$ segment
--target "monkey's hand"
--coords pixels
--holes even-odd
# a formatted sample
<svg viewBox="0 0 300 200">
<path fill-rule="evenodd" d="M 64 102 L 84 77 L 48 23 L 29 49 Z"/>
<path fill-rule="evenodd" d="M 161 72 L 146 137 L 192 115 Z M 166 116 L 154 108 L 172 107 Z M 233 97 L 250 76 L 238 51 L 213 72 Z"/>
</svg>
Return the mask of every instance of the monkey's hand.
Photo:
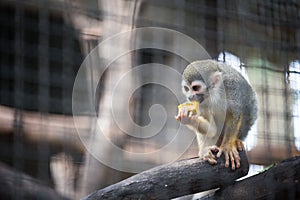
<svg viewBox="0 0 300 200">
<path fill-rule="evenodd" d="M 195 115 L 190 111 L 185 108 L 181 108 L 178 112 L 178 114 L 179 115 L 175 116 L 176 120 L 183 124 L 187 125 L 189 128 L 197 132 L 202 134 L 206 134 L 209 133 L 209 137 L 211 137 L 215 136 L 216 132 L 216 128 L 215 124 L 212 124 L 214 126 L 211 126 L 211 123 L 205 118 L 203 116 Z"/>
<path fill-rule="evenodd" d="M 202 156 L 199 151 L 199 157 L 206 161 L 212 165 L 217 164 L 217 160 L 215 159 L 217 159 L 213 152 L 217 150 L 215 149 L 219 148 L 217 146 L 213 146 L 211 147 L 207 147 L 204 149 L 204 153 Z"/>
<path fill-rule="evenodd" d="M 220 147 L 214 146 L 209 149 L 212 151 L 216 151 L 218 152 L 216 156 L 218 159 L 224 152 L 225 160 L 225 167 L 229 167 L 229 165 L 231 165 L 231 169 L 234 170 L 240 167 L 240 158 L 238 150 L 239 151 L 243 151 L 244 149 L 244 147 L 242 141 L 238 139 L 234 139 L 232 140 L 231 140 L 227 143 L 223 143 Z"/>
<path fill-rule="evenodd" d="M 183 124 L 188 125 L 195 125 L 195 126 L 199 124 L 197 124 L 197 120 L 198 116 L 197 115 L 193 115 L 193 113 L 187 109 L 186 108 L 182 108 L 178 111 L 178 115 L 174 117 L 177 119 L 176 120 Z"/>
</svg>

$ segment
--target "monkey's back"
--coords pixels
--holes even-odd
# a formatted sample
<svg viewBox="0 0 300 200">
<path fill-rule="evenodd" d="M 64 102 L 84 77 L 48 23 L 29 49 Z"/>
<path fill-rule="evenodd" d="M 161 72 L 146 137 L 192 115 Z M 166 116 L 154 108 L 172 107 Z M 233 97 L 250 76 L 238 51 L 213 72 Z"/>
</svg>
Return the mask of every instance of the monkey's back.
<svg viewBox="0 0 300 200">
<path fill-rule="evenodd" d="M 245 78 L 236 70 L 228 65 L 219 63 L 219 69 L 222 73 L 222 77 L 226 95 L 227 103 L 226 101 L 227 109 L 227 114 L 238 116 L 242 116 L 242 121 L 241 128 L 239 132 L 238 138 L 243 139 L 247 136 L 248 132 L 255 121 L 257 117 L 257 102 L 256 95 L 253 89 Z"/>
</svg>

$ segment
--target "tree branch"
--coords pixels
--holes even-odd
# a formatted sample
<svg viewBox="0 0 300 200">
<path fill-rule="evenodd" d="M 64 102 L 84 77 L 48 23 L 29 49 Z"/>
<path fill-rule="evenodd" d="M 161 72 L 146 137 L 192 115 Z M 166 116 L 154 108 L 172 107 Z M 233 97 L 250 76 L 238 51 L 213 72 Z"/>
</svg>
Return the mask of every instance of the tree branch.
<svg viewBox="0 0 300 200">
<path fill-rule="evenodd" d="M 300 156 L 297 157 L 289 158 L 266 171 L 251 177 L 243 180 L 217 191 L 214 195 L 207 198 L 202 198 L 200 199 L 213 200 L 222 200 L 229 199 L 233 200 L 246 199 L 300 199 Z"/>
<path fill-rule="evenodd" d="M 241 167 L 234 171 L 224 166 L 224 156 L 218 159 L 218 164 L 212 166 L 205 161 L 198 158 L 194 158 L 175 162 L 170 164 L 162 165 L 138 174 L 113 185 L 97 191 L 82 199 L 87 199 L 91 200 L 96 199 L 168 199 L 190 194 L 201 192 L 234 183 L 236 179 L 246 175 L 248 172 L 249 166 L 246 154 L 244 152 L 240 152 L 241 162 Z"/>
</svg>

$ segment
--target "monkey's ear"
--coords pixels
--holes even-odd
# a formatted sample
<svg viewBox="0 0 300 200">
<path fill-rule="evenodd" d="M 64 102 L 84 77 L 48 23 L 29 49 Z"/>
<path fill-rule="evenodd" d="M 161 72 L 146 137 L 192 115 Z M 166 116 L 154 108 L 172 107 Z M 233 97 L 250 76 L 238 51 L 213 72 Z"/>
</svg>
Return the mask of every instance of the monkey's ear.
<svg viewBox="0 0 300 200">
<path fill-rule="evenodd" d="M 222 79 L 222 73 L 218 71 L 214 72 L 210 77 L 210 84 L 212 88 L 216 88 L 219 87 Z"/>
</svg>

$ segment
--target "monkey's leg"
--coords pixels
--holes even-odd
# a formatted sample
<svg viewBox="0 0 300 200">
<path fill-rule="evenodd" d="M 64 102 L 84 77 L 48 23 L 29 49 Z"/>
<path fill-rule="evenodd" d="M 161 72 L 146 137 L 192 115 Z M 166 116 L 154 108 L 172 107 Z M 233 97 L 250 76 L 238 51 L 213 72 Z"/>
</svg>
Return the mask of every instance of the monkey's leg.
<svg viewBox="0 0 300 200">
<path fill-rule="evenodd" d="M 219 158 L 223 152 L 225 156 L 225 167 L 229 167 L 230 163 L 231 165 L 232 170 L 234 170 L 240 167 L 240 159 L 239 155 L 238 150 L 243 150 L 243 145 L 242 141 L 238 138 L 239 128 L 240 130 L 242 120 L 242 116 L 238 116 L 234 116 L 230 117 L 229 118 L 225 125 L 224 136 L 221 144 L 219 148 L 217 148 L 218 152 L 217 157 Z"/>
</svg>

